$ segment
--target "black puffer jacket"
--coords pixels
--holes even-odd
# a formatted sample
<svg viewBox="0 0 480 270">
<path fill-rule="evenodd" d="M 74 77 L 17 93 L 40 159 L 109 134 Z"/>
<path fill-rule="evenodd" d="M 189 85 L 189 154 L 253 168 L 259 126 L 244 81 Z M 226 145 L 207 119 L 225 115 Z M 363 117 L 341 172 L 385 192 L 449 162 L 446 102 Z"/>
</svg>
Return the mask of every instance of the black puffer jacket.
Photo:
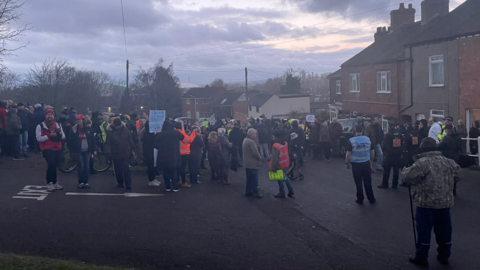
<svg viewBox="0 0 480 270">
<path fill-rule="evenodd" d="M 156 135 L 155 142 L 155 148 L 158 149 L 157 168 L 161 170 L 164 169 L 177 169 L 181 167 L 180 142 L 184 140 L 184 135 L 178 131 L 174 129 L 173 125 L 167 121 L 166 121 L 163 126 L 162 132 Z"/>
<path fill-rule="evenodd" d="M 93 130 L 89 127 L 84 127 L 83 129 L 79 129 L 78 125 L 75 125 L 72 129 L 70 135 L 69 139 L 68 137 L 69 143 L 69 148 L 72 153 L 80 153 L 81 151 L 81 141 L 80 134 L 84 134 L 86 137 L 88 145 L 88 152 L 93 153 L 96 149 Z"/>
</svg>

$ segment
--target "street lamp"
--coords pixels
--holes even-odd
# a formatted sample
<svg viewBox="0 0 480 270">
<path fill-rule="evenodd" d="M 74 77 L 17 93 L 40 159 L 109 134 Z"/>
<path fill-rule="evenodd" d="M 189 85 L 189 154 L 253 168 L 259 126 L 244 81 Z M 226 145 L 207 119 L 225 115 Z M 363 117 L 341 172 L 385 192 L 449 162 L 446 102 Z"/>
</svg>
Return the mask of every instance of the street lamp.
<svg viewBox="0 0 480 270">
<path fill-rule="evenodd" d="M 194 102 L 195 116 L 195 120 L 197 117 L 197 105 L 196 107 L 197 104 L 196 99 L 197 101 L 196 97 L 192 95 L 188 95 L 187 97 L 193 97 L 194 98 Z"/>
</svg>

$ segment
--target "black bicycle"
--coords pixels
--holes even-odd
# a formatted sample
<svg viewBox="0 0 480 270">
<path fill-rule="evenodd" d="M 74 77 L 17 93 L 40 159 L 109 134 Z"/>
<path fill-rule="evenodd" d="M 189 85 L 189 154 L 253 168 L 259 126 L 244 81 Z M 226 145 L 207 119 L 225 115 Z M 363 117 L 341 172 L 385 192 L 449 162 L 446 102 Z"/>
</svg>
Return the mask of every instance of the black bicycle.
<svg viewBox="0 0 480 270">
<path fill-rule="evenodd" d="M 112 163 L 108 158 L 104 151 L 104 144 L 102 140 L 97 135 L 97 155 L 92 154 L 93 164 L 93 170 L 97 172 L 105 172 L 111 167 Z M 66 173 L 70 173 L 78 167 L 78 161 L 76 157 L 69 151 L 67 145 L 65 145 L 61 159 L 59 163 L 58 168 L 61 172 Z"/>
</svg>

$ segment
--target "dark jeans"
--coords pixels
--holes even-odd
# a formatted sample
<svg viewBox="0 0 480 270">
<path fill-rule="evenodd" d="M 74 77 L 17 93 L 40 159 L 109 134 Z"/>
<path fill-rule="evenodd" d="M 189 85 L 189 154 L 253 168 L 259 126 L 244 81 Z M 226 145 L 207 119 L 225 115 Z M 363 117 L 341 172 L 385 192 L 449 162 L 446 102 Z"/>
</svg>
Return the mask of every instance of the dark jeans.
<svg viewBox="0 0 480 270">
<path fill-rule="evenodd" d="M 452 226 L 450 212 L 450 208 L 438 209 L 433 209 L 420 207 L 416 207 L 416 216 L 415 216 L 418 238 L 417 240 L 416 257 L 423 260 L 427 260 L 429 252 L 432 227 L 436 237 L 436 241 L 438 246 L 437 251 L 440 258 L 444 259 L 448 259 L 451 254 L 452 238 L 451 240 L 452 230 Z"/>
<path fill-rule="evenodd" d="M 156 174 L 156 168 L 154 163 L 154 159 L 153 150 L 152 148 L 152 154 L 148 154 L 144 152 L 144 161 L 147 165 L 147 172 L 148 178 L 150 182 L 155 180 Z"/>
<path fill-rule="evenodd" d="M 10 147 L 13 158 L 19 158 L 21 157 L 20 148 L 20 139 L 19 135 L 8 135 L 9 139 Z"/>
<path fill-rule="evenodd" d="M 190 177 L 190 183 L 193 184 L 197 184 L 198 180 L 198 176 L 200 172 L 201 155 L 198 153 L 194 154 L 190 154 L 189 157 L 188 165 Z"/>
<path fill-rule="evenodd" d="M 90 164 L 91 155 L 89 151 L 85 152 L 77 153 L 75 154 L 78 155 L 78 183 L 80 184 L 82 183 L 87 184 L 89 180 Z"/>
<path fill-rule="evenodd" d="M 401 162 L 401 158 L 399 157 L 392 157 L 388 155 L 387 156 L 384 160 L 383 165 L 384 172 L 383 173 L 383 177 L 382 186 L 389 186 L 389 182 L 390 172 L 393 167 L 393 174 L 392 187 L 396 187 L 398 186 L 399 174 Z"/>
<path fill-rule="evenodd" d="M 188 165 L 189 155 L 181 155 L 181 166 L 178 170 L 178 174 L 179 178 L 181 178 L 183 184 L 187 183 L 186 172 L 186 166 Z"/>
<path fill-rule="evenodd" d="M 320 147 L 321 151 L 326 159 L 329 160 L 331 157 L 331 147 L 330 142 L 320 142 Z"/>
<path fill-rule="evenodd" d="M 119 185 L 123 185 L 125 183 L 126 188 L 131 188 L 132 184 L 131 174 L 129 166 L 130 158 L 125 158 L 127 159 L 113 159 L 114 169 L 116 178 Z"/>
<path fill-rule="evenodd" d="M 258 169 L 252 169 L 246 168 L 246 194 L 256 195 L 260 194 L 258 192 Z"/>
<path fill-rule="evenodd" d="M 310 139 L 306 140 L 305 139 L 304 144 L 303 155 L 305 156 L 306 154 L 311 155 L 311 143 Z"/>
<path fill-rule="evenodd" d="M 172 183 L 174 191 L 179 189 L 178 184 L 178 176 L 177 169 L 163 169 L 163 176 L 165 183 L 166 189 L 171 189 L 171 187 L 170 180 Z"/>
<path fill-rule="evenodd" d="M 373 193 L 372 184 L 371 173 L 370 162 L 366 162 L 362 163 L 352 163 L 352 170 L 355 183 L 357 191 L 357 201 L 363 201 L 364 197 L 363 188 L 365 189 L 365 192 L 368 199 L 371 202 L 376 201 Z"/>
<path fill-rule="evenodd" d="M 9 143 L 8 142 L 8 138 L 6 134 L 6 131 L 2 130 L 0 130 L 0 137 L 1 151 L 2 149 L 1 155 L 4 156 L 10 155 L 9 150 L 9 146 L 8 148 Z"/>
<path fill-rule="evenodd" d="M 53 184 L 57 183 L 57 168 L 61 154 L 62 153 L 59 149 L 59 151 L 51 150 L 46 150 L 42 152 L 42 153 L 48 165 L 46 175 L 47 184 L 51 182 Z"/>
<path fill-rule="evenodd" d="M 277 181 L 279 186 L 279 194 L 281 194 L 285 195 L 285 192 L 284 181 L 286 185 L 290 195 L 294 193 L 293 188 L 291 184 L 291 182 L 288 176 L 287 177 L 287 173 L 284 169 L 284 172 L 285 180 L 281 181 Z"/>
<path fill-rule="evenodd" d="M 340 140 L 338 139 L 331 139 L 331 141 L 333 152 L 334 157 L 336 157 L 340 156 Z"/>
</svg>

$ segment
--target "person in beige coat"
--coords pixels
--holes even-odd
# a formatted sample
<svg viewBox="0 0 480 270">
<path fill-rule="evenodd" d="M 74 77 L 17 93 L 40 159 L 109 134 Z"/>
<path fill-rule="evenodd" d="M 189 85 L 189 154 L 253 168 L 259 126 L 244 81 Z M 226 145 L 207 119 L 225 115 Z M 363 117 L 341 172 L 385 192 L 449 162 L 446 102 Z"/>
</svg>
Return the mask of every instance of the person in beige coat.
<svg viewBox="0 0 480 270">
<path fill-rule="evenodd" d="M 262 158 L 259 153 L 255 139 L 257 138 L 258 134 L 256 130 L 251 127 L 247 132 L 247 136 L 244 140 L 242 147 L 243 153 L 243 162 L 246 169 L 246 190 L 245 197 L 263 198 L 263 195 L 258 194 L 258 170 L 261 166 L 262 162 Z"/>
</svg>

